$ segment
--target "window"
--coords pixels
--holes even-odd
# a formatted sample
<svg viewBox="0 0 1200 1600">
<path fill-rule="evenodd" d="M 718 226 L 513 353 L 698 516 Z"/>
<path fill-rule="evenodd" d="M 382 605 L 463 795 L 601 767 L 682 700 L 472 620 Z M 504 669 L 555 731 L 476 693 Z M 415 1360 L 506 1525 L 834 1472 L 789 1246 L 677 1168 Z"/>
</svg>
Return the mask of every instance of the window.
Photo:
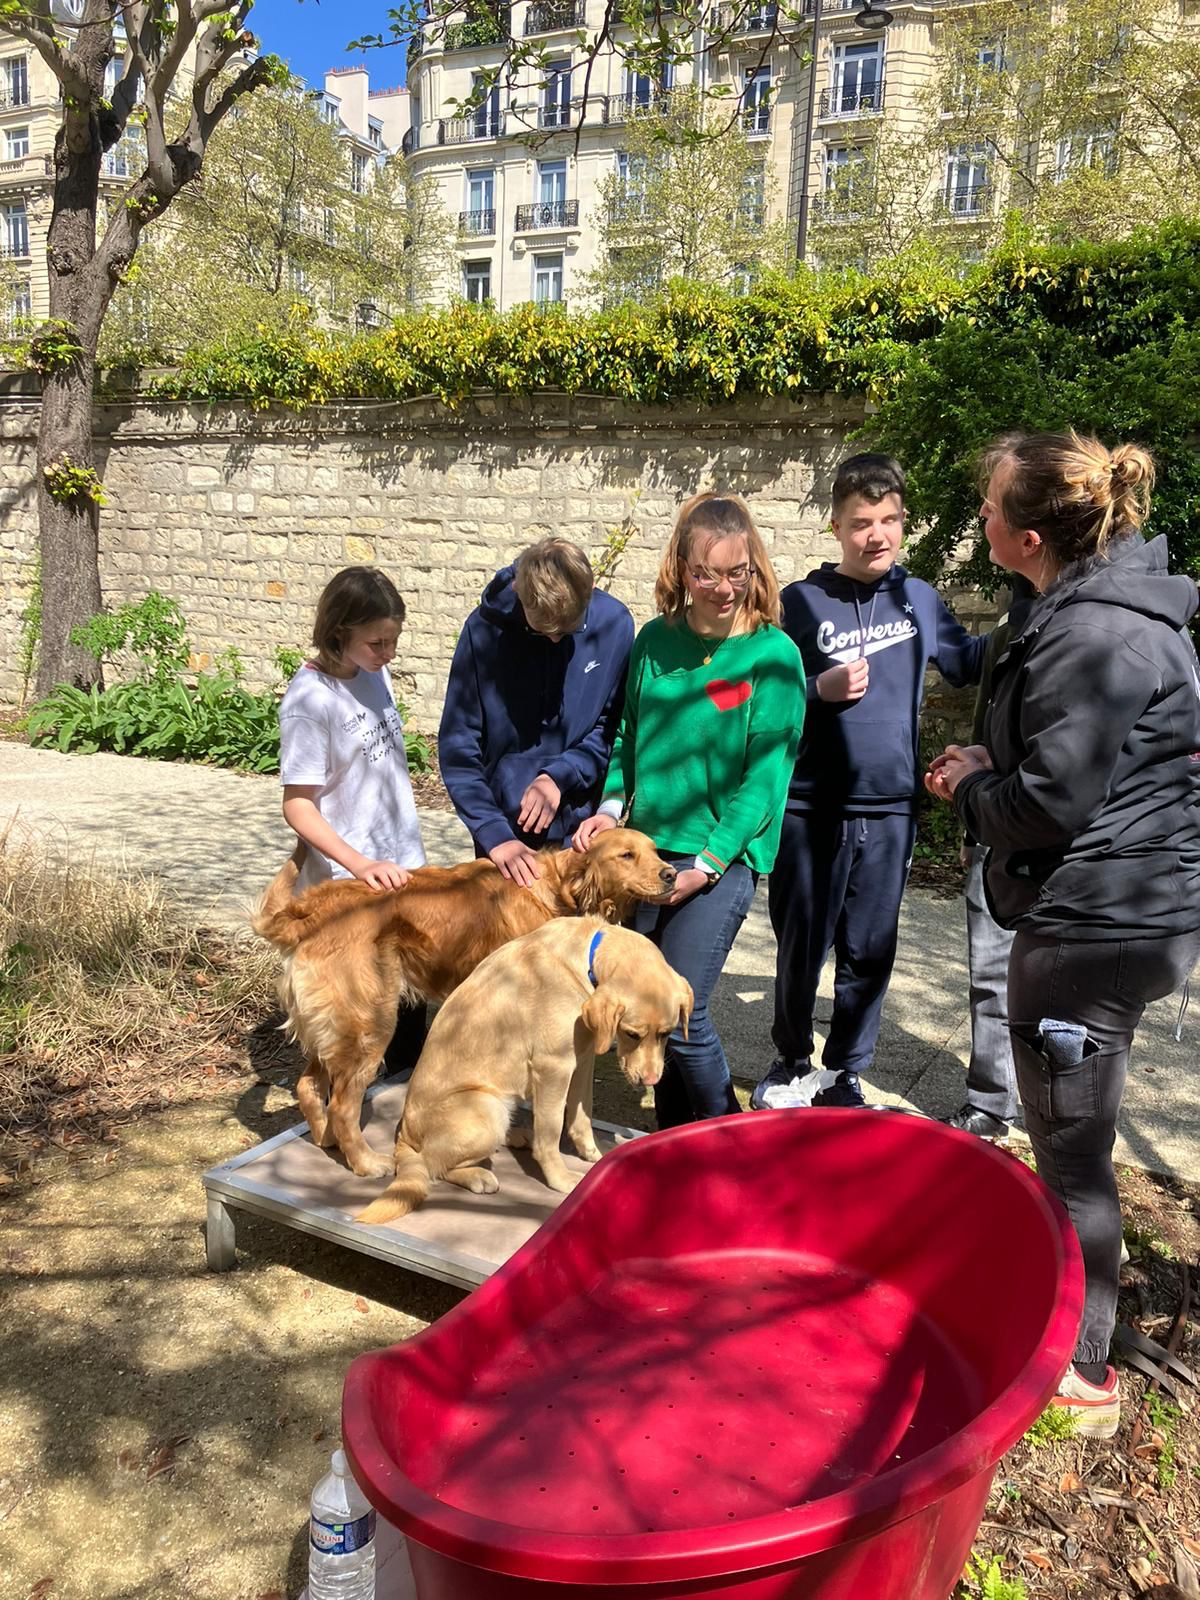
<svg viewBox="0 0 1200 1600">
<path fill-rule="evenodd" d="M 666 63 L 658 78 L 626 68 L 624 76 L 624 97 L 627 110 L 632 113 L 650 110 L 671 87 L 672 75 L 671 64 Z"/>
<path fill-rule="evenodd" d="M 323 97 L 321 104 L 321 117 L 324 122 L 334 125 L 340 122 L 340 113 L 339 102 L 329 97 Z"/>
<path fill-rule="evenodd" d="M 567 175 L 565 160 L 538 162 L 538 198 L 540 204 L 560 207 L 566 202 L 566 191 Z"/>
<path fill-rule="evenodd" d="M 949 114 L 995 104 L 999 98 L 998 78 L 1006 71 L 1005 49 L 1003 41 L 989 41 L 978 46 L 971 61 L 959 63 L 953 86 L 948 91 L 943 108 Z"/>
<path fill-rule="evenodd" d="M 827 219 L 847 220 L 863 214 L 866 209 L 863 192 L 866 187 L 868 174 L 866 149 L 862 146 L 827 147 L 824 158 L 822 212 Z"/>
<path fill-rule="evenodd" d="M 883 90 L 884 47 L 881 40 L 864 43 L 842 44 L 835 47 L 832 66 L 833 76 L 831 99 L 833 114 L 843 116 L 877 112 L 882 108 Z"/>
<path fill-rule="evenodd" d="M 324 243 L 328 245 L 335 245 L 337 233 L 337 222 L 335 209 L 327 206 L 323 210 L 323 219 L 322 232 Z"/>
<path fill-rule="evenodd" d="M 104 75 L 103 97 L 111 102 L 123 71 L 124 64 L 123 55 L 116 54 L 106 63 Z"/>
<path fill-rule="evenodd" d="M 533 257 L 533 300 L 539 304 L 557 303 L 563 301 L 563 254 L 552 255 L 538 255 Z"/>
<path fill-rule="evenodd" d="M 299 294 L 303 294 L 307 292 L 309 285 L 308 274 L 304 264 L 292 261 L 288 266 L 288 275 L 289 285 L 292 291 Z"/>
<path fill-rule="evenodd" d="M 651 298 L 661 291 L 662 283 L 661 261 L 639 248 L 610 250 L 608 259 L 610 270 L 603 300 L 606 308 L 631 300 L 640 301 Z"/>
<path fill-rule="evenodd" d="M 146 162 L 144 129 L 129 126 L 116 145 L 104 155 L 103 172 L 108 177 L 127 180 L 139 176 L 144 169 Z"/>
<path fill-rule="evenodd" d="M 747 77 L 743 100 L 743 122 L 746 132 L 752 135 L 768 133 L 770 128 L 771 75 L 769 67 L 760 67 Z"/>
<path fill-rule="evenodd" d="M 476 73 L 472 75 L 472 95 L 483 93 L 485 97 L 472 114 L 472 135 L 476 138 L 490 138 L 499 136 L 501 120 L 500 109 L 500 91 L 498 86 L 486 91 L 486 80 L 482 74 Z"/>
<path fill-rule="evenodd" d="M 24 201 L 0 207 L 0 222 L 3 226 L 2 239 L 3 254 L 8 257 L 22 258 L 30 256 L 29 241 L 28 220 Z"/>
<path fill-rule="evenodd" d="M 571 79 L 571 65 L 568 59 L 552 61 L 547 65 L 540 119 L 540 126 L 548 128 L 569 126 L 570 121 Z"/>
<path fill-rule="evenodd" d="M 761 227 L 765 219 L 765 168 L 757 167 L 750 170 L 745 176 L 738 211 L 738 217 L 741 222 L 753 227 Z"/>
<path fill-rule="evenodd" d="M 463 222 L 464 231 L 472 233 L 493 233 L 495 229 L 495 169 L 474 169 L 467 172 L 467 212 Z"/>
<path fill-rule="evenodd" d="M 22 106 L 30 104 L 27 56 L 22 55 L 4 59 L 0 64 L 2 71 L 0 78 L 0 105 L 15 106 Z"/>
<path fill-rule="evenodd" d="M 647 177 L 647 157 L 620 152 L 617 156 L 617 188 L 613 198 L 613 220 L 618 222 L 644 219 L 648 214 Z"/>
<path fill-rule="evenodd" d="M 5 159 L 12 161 L 26 157 L 29 153 L 29 126 L 9 128 L 6 133 Z"/>
<path fill-rule="evenodd" d="M 466 261 L 463 266 L 463 296 L 469 303 L 482 304 L 492 298 L 491 279 L 491 260 Z"/>
<path fill-rule="evenodd" d="M 986 146 L 978 144 L 952 146 L 945 160 L 944 201 L 947 211 L 956 216 L 979 216 L 986 208 L 989 196 L 989 177 Z"/>
<path fill-rule="evenodd" d="M 351 156 L 351 187 L 353 192 L 360 195 L 365 194 L 368 188 L 368 181 L 367 174 L 369 163 L 369 159 L 366 155 L 359 152 L 353 152 Z"/>
<path fill-rule="evenodd" d="M 1058 140 L 1056 155 L 1055 182 L 1063 182 L 1070 174 L 1089 170 L 1101 171 L 1108 176 L 1114 175 L 1118 167 L 1117 130 L 1110 126 L 1080 132 Z"/>
</svg>

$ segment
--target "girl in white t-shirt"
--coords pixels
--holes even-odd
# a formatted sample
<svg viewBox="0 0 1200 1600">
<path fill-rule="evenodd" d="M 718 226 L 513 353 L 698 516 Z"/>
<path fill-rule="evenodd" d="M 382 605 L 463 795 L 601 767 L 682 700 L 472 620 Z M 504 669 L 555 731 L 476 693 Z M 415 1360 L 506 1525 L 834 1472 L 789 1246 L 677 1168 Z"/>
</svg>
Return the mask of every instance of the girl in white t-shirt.
<svg viewBox="0 0 1200 1600">
<path fill-rule="evenodd" d="M 375 890 L 403 888 L 411 870 L 426 863 L 406 758 L 402 727 L 386 666 L 394 657 L 405 614 L 404 602 L 392 582 L 376 569 L 362 566 L 344 569 L 331 580 L 320 596 L 312 632 L 317 655 L 297 672 L 279 706 L 284 819 L 308 849 L 297 881 L 297 892 L 333 877 L 355 877 Z M 414 1065 L 424 1037 L 424 1007 L 401 1011 L 397 1031 L 385 1058 L 389 1071 Z"/>
</svg>

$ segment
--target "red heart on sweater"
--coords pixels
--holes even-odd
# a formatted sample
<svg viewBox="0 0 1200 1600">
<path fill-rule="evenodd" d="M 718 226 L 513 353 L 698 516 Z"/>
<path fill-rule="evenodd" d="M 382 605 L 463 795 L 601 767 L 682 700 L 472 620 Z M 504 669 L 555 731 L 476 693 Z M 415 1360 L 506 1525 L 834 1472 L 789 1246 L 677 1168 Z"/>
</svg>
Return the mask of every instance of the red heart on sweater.
<svg viewBox="0 0 1200 1600">
<path fill-rule="evenodd" d="M 715 679 L 706 684 L 706 692 L 718 710 L 723 712 L 738 707 L 752 696 L 752 684 L 745 680 L 735 683 L 722 679 Z"/>
</svg>

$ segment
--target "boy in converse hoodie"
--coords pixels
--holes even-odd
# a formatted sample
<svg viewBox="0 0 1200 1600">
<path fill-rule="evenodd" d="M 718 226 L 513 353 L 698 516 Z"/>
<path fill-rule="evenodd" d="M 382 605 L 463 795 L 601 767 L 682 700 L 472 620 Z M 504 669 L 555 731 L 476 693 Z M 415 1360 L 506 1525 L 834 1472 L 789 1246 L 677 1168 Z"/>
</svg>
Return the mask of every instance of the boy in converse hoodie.
<svg viewBox="0 0 1200 1600">
<path fill-rule="evenodd" d="M 751 1099 L 756 1108 L 801 1104 L 863 1105 L 858 1075 L 871 1066 L 896 949 L 898 917 L 912 854 L 923 774 L 918 752 L 919 716 L 928 662 L 957 688 L 979 681 L 986 639 L 969 635 L 930 587 L 896 563 L 904 519 L 904 477 L 899 465 L 886 456 L 863 453 L 840 466 L 833 490 L 833 530 L 843 551 L 840 562 L 825 564 L 783 591 L 783 627 L 802 652 L 809 708 L 789 791 L 779 854 L 769 880 L 769 909 L 778 947 L 773 1041 L 779 1054 Z M 820 1074 L 813 1072 L 813 1014 L 821 970 L 831 947 L 835 953 L 835 999 Z"/>
</svg>

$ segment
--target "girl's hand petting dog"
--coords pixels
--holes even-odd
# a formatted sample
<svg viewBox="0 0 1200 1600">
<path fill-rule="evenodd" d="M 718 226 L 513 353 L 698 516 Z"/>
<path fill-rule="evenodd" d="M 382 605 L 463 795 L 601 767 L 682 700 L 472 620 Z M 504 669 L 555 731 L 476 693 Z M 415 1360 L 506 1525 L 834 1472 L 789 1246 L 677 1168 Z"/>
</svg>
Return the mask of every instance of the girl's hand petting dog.
<svg viewBox="0 0 1200 1600">
<path fill-rule="evenodd" d="M 606 814 L 598 814 L 585 819 L 579 826 L 572 839 L 573 848 L 582 852 L 587 851 L 596 836 L 602 832 L 617 826 L 616 819 Z"/>
<path fill-rule="evenodd" d="M 987 748 L 982 745 L 963 747 L 952 745 L 932 761 L 924 779 L 925 786 L 928 792 L 938 799 L 949 802 L 959 782 L 970 773 L 992 770 L 992 761 Z"/>
<path fill-rule="evenodd" d="M 367 884 L 373 890 L 380 891 L 403 888 L 410 880 L 411 873 L 390 860 L 375 860 L 363 859 L 360 865 L 354 869 L 353 874 L 356 879 Z"/>
</svg>

